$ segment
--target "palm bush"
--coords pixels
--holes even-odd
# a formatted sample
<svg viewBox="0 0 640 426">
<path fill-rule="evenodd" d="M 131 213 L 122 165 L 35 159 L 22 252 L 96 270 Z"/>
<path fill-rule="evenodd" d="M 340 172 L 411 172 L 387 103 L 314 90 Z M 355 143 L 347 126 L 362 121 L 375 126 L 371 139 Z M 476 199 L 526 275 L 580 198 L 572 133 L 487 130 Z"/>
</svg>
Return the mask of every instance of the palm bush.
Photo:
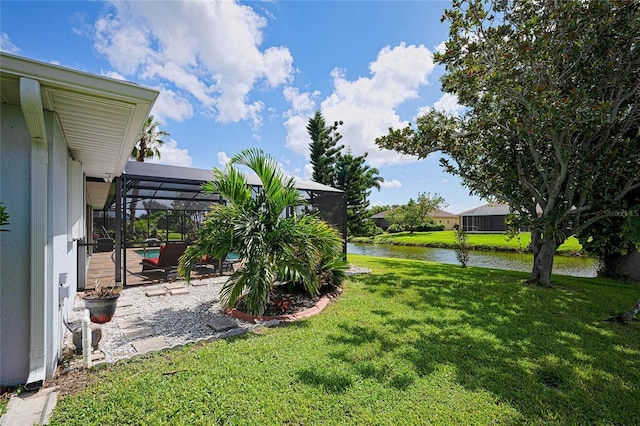
<svg viewBox="0 0 640 426">
<path fill-rule="evenodd" d="M 318 295 L 320 278 L 325 278 L 328 272 L 332 280 L 341 280 L 340 261 L 342 254 L 342 241 L 338 232 L 332 227 L 315 216 L 296 214 L 306 203 L 301 193 L 295 188 L 293 179 L 284 177 L 278 169 L 276 161 L 258 149 L 250 149 L 237 153 L 223 170 L 217 168 L 213 170 L 214 180 L 204 185 L 205 190 L 219 194 L 227 201 L 227 205 L 217 205 L 211 209 L 202 225 L 196 242 L 188 247 L 180 261 L 179 272 L 189 281 L 191 270 L 205 256 L 220 258 L 231 252 L 238 253 L 244 262 L 230 277 L 221 290 L 221 301 L 228 306 L 233 306 L 240 297 L 245 295 L 248 313 L 259 315 L 264 313 L 269 294 L 276 280 L 289 280 L 301 284 L 312 295 Z M 246 166 L 256 174 L 262 183 L 262 188 L 256 191 L 248 183 L 236 166 Z"/>
</svg>

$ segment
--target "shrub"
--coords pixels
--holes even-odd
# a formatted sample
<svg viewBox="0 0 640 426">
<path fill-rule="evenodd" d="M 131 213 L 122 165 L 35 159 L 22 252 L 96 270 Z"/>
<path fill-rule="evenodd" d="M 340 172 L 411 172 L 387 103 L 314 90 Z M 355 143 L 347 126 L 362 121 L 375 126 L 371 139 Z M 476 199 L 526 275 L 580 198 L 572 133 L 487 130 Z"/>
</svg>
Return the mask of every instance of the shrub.
<svg viewBox="0 0 640 426">
<path fill-rule="evenodd" d="M 404 227 L 402 225 L 398 224 L 392 224 L 387 228 L 387 232 L 390 233 L 395 233 L 402 232 L 404 231 Z"/>
</svg>

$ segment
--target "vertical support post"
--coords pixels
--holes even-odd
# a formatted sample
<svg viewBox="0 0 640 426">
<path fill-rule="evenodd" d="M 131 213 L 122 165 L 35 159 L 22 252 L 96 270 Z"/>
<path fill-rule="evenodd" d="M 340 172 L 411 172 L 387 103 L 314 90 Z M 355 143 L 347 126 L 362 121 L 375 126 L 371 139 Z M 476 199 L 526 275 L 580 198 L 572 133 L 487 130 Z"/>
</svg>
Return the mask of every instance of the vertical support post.
<svg viewBox="0 0 640 426">
<path fill-rule="evenodd" d="M 346 193 L 344 193 L 341 201 L 342 217 L 343 219 L 342 224 L 343 246 L 343 258 L 346 262 L 347 258 L 347 236 L 348 238 L 347 223 L 348 219 L 347 212 L 347 198 Z"/>
<path fill-rule="evenodd" d="M 115 210 L 115 284 L 119 286 L 122 282 L 122 265 L 121 261 L 122 245 L 122 235 L 121 231 L 122 221 L 122 213 L 123 209 L 122 204 L 122 191 L 123 186 L 121 177 L 116 177 L 116 194 L 115 199 L 116 203 Z"/>
<path fill-rule="evenodd" d="M 127 202 L 126 204 L 127 196 L 127 182 L 126 175 L 123 173 L 121 177 L 122 181 L 122 185 L 121 189 L 122 195 L 122 216 L 124 219 L 124 223 L 122 227 L 122 238 L 121 236 L 122 251 L 120 252 L 122 256 L 122 269 L 123 273 L 122 280 L 122 285 L 125 286 L 127 285 L 127 275 L 126 271 L 127 263 L 127 227 L 126 214 Z"/>
</svg>

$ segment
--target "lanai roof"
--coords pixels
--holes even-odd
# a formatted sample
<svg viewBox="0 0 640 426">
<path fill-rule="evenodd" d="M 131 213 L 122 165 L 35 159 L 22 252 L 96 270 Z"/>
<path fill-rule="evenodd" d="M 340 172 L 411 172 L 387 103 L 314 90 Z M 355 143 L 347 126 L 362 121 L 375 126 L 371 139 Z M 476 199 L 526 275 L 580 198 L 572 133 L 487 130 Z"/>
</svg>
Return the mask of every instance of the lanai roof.
<svg viewBox="0 0 640 426">
<path fill-rule="evenodd" d="M 198 202 L 205 201 L 210 202 L 220 200 L 220 196 L 216 194 L 207 194 L 202 191 L 202 183 L 213 180 L 213 175 L 211 170 L 142 162 L 128 161 L 125 167 L 124 176 L 126 178 L 125 189 L 129 195 L 135 189 L 137 199 L 176 200 L 191 202 Z M 339 193 L 344 192 L 337 189 L 311 181 L 295 179 L 296 188 L 302 191 L 315 192 L 328 192 Z M 248 184 L 259 188 L 262 184 L 256 174 L 245 174 Z"/>
<path fill-rule="evenodd" d="M 508 215 L 510 211 L 508 204 L 487 204 L 461 213 L 460 212 L 460 216 L 497 216 Z"/>
</svg>

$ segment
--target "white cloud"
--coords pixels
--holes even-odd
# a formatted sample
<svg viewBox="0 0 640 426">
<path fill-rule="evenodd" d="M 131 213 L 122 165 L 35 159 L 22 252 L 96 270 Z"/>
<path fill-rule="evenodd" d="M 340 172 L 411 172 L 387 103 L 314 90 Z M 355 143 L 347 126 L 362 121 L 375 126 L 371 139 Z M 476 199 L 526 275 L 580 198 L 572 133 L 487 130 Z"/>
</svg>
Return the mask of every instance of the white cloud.
<svg viewBox="0 0 640 426">
<path fill-rule="evenodd" d="M 9 35 L 4 32 L 3 31 L 0 35 L 0 51 L 4 51 L 5 52 L 14 54 L 19 53 L 21 49 L 11 42 Z"/>
<path fill-rule="evenodd" d="M 187 149 L 181 149 L 177 147 L 177 141 L 172 139 L 159 147 L 160 154 L 160 158 L 148 159 L 144 161 L 151 163 L 157 163 L 178 166 L 191 167 L 192 163 L 192 159 Z"/>
<path fill-rule="evenodd" d="M 304 178 L 310 180 L 312 179 L 313 175 L 313 165 L 310 163 L 306 163 L 304 166 Z"/>
<path fill-rule="evenodd" d="M 261 50 L 262 33 L 267 21 L 249 6 L 232 1 L 210 2 L 182 0 L 157 2 L 110 2 L 110 8 L 94 25 L 94 41 L 97 51 L 105 56 L 118 73 L 146 79 L 156 85 L 174 84 L 181 93 L 173 92 L 170 98 L 185 101 L 187 94 L 199 102 L 203 115 L 211 116 L 220 122 L 248 121 L 256 128 L 261 125 L 264 106 L 261 102 L 251 98 L 256 86 L 262 83 L 271 88 L 290 82 L 293 75 L 293 57 L 286 47 L 269 47 Z M 182 103 L 175 119 L 185 119 L 191 114 Z M 166 110 L 165 117 L 174 119 Z"/>
<path fill-rule="evenodd" d="M 224 151 L 222 151 L 217 153 L 217 159 L 219 164 L 223 167 L 227 165 L 227 163 L 229 163 L 231 159 Z"/>
<path fill-rule="evenodd" d="M 418 116 L 424 115 L 429 112 L 433 110 L 441 111 L 441 112 L 452 115 L 460 115 L 464 109 L 463 105 L 458 104 L 458 99 L 456 95 L 445 93 L 431 106 L 423 106 L 418 109 L 416 117 L 413 118 L 414 122 Z"/>
<path fill-rule="evenodd" d="M 392 179 L 394 180 L 384 180 L 386 181 L 380 183 L 381 188 L 385 188 L 389 189 L 396 188 L 400 188 L 402 187 L 402 183 L 398 180 L 396 179 Z"/>
<path fill-rule="evenodd" d="M 439 53 L 444 53 L 446 50 L 446 41 L 443 41 L 436 46 L 435 47 L 435 51 Z"/>
<path fill-rule="evenodd" d="M 101 75 L 114 79 L 119 80 L 126 81 L 126 77 L 119 73 L 114 71 L 103 71 L 102 70 Z"/>
<path fill-rule="evenodd" d="M 458 105 L 458 99 L 456 95 L 445 93 L 439 100 L 434 103 L 433 108 L 436 110 L 444 112 L 448 114 L 455 115 L 459 115 L 463 108 L 459 103 Z"/>
<path fill-rule="evenodd" d="M 308 158 L 308 148 L 310 140 L 306 127 L 309 118 L 314 114 L 317 107 L 315 100 L 320 94 L 318 91 L 312 93 L 306 92 L 300 93 L 298 88 L 290 87 L 286 87 L 283 91 L 283 95 L 286 101 L 290 104 L 290 108 L 284 115 L 286 119 L 284 125 L 287 132 L 286 134 L 285 143 L 288 148 L 297 153 L 304 155 Z"/>
<path fill-rule="evenodd" d="M 375 61 L 369 64 L 370 76 L 349 81 L 344 70 L 334 69 L 331 75 L 334 82 L 334 92 L 321 102 L 320 107 L 327 124 L 341 119 L 345 124 L 338 129 L 343 136 L 341 142 L 350 147 L 356 156 L 369 152 L 368 161 L 372 166 L 377 167 L 387 164 L 396 164 L 415 161 L 415 157 L 404 156 L 393 151 L 381 150 L 375 145 L 375 139 L 388 133 L 388 127 L 398 128 L 406 126 L 406 122 L 399 119 L 396 109 L 406 101 L 417 98 L 419 88 L 428 84 L 428 77 L 434 68 L 432 52 L 424 46 L 407 45 L 403 43 L 393 48 L 387 46 L 380 51 Z M 300 154 L 307 155 L 309 140 L 306 128 L 309 119 L 316 108 L 314 103 L 310 102 L 317 94 L 301 94 L 294 91 L 287 99 L 292 106 L 285 116 L 289 118 L 285 124 L 287 132 L 287 147 Z"/>
<path fill-rule="evenodd" d="M 183 97 L 182 97 L 173 90 L 160 88 L 160 93 L 153 107 L 152 113 L 157 119 L 157 121 L 162 122 L 168 119 L 181 122 L 193 117 L 193 106 Z"/>
</svg>

